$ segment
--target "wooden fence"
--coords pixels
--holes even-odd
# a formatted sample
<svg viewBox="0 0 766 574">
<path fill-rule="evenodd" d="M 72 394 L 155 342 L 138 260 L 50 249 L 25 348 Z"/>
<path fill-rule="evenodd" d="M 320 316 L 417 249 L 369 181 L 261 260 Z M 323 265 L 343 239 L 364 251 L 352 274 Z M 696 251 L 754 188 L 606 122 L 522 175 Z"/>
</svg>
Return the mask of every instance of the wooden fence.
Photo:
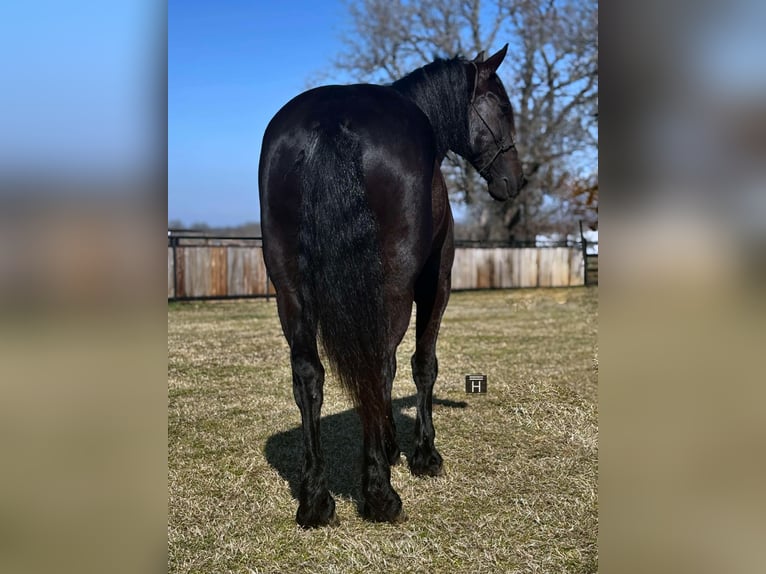
<svg viewBox="0 0 766 574">
<path fill-rule="evenodd" d="M 266 273 L 260 238 L 232 238 L 197 236 L 169 235 L 168 250 L 168 300 L 243 297 L 260 297 L 273 295 L 275 291 Z M 452 274 L 452 290 L 528 287 L 548 287 L 579 286 L 584 284 L 586 275 L 584 250 L 578 245 L 542 247 L 525 247 L 466 245 L 457 245 Z"/>
<path fill-rule="evenodd" d="M 457 248 L 452 273 L 452 286 L 454 290 L 469 289 L 532 287 L 555 287 L 584 285 L 584 267 L 582 250 L 575 247 L 497 247 L 487 248 L 471 246 Z"/>
<path fill-rule="evenodd" d="M 598 254 L 585 254 L 585 270 L 584 274 L 585 278 L 585 285 L 598 285 Z"/>
</svg>

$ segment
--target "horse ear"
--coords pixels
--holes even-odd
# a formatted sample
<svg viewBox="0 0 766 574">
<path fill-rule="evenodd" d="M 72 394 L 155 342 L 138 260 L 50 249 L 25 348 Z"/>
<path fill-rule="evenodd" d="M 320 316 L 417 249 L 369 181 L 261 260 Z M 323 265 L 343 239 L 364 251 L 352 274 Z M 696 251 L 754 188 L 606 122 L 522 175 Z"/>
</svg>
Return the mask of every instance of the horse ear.
<svg viewBox="0 0 766 574">
<path fill-rule="evenodd" d="M 485 58 L 485 50 L 482 50 L 473 60 L 474 63 L 480 63 L 484 62 Z"/>
<path fill-rule="evenodd" d="M 506 55 L 508 47 L 507 42 L 503 48 L 502 48 L 496 53 L 487 59 L 484 63 L 485 67 L 492 71 L 492 72 L 496 71 L 504 59 Z"/>
</svg>

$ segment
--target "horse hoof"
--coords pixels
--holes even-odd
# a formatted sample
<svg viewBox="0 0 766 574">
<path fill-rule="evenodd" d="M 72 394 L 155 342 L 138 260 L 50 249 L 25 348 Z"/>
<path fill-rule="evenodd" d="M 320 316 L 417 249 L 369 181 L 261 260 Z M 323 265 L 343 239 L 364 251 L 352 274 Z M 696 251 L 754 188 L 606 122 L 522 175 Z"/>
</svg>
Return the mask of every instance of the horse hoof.
<svg viewBox="0 0 766 574">
<path fill-rule="evenodd" d="M 297 517 L 296 520 L 299 525 L 304 529 L 308 530 L 309 529 L 318 528 L 327 526 L 332 527 L 336 527 L 340 525 L 340 522 L 334 510 L 329 517 L 318 517 L 313 519 L 309 519 L 305 517 Z"/>
<path fill-rule="evenodd" d="M 440 477 L 445 475 L 443 467 L 439 466 L 440 467 L 435 467 L 415 468 L 411 468 L 411 473 L 415 476 L 422 478 L 427 477 Z"/>
<path fill-rule="evenodd" d="M 443 461 L 441 457 L 438 453 L 434 453 L 433 455 L 426 457 L 413 456 L 413 457 L 410 463 L 410 471 L 414 476 L 423 477 L 438 477 L 444 475 Z"/>
<path fill-rule="evenodd" d="M 373 509 L 366 501 L 362 507 L 362 517 L 373 522 L 388 522 L 392 524 L 399 524 L 407 520 L 407 515 L 399 502 L 398 509 L 386 508 L 388 509 Z"/>
<path fill-rule="evenodd" d="M 302 505 L 299 506 L 296 516 L 296 521 L 303 529 L 317 528 L 327 526 L 335 527 L 339 525 L 340 523 L 335 510 L 335 503 L 333 498 L 328 496 L 328 500 L 324 507 L 318 510 L 309 511 Z"/>
<path fill-rule="evenodd" d="M 408 516 L 404 510 L 401 510 L 394 518 L 389 521 L 392 524 L 400 524 L 407 521 L 408 520 Z"/>
</svg>

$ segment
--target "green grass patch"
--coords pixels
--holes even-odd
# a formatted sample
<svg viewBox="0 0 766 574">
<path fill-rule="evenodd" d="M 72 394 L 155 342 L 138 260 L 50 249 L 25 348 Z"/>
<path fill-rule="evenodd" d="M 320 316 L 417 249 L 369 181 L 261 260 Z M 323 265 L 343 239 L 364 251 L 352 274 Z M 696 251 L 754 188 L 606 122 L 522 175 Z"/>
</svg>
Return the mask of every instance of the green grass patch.
<svg viewBox="0 0 766 574">
<path fill-rule="evenodd" d="M 176 304 L 168 306 L 169 512 L 169 570 L 174 573 L 224 573 L 517 572 L 597 572 L 597 290 L 590 288 L 454 292 L 444 318 L 438 348 L 440 370 L 435 391 L 434 420 L 437 446 L 444 457 L 446 475 L 436 479 L 416 479 L 404 464 L 392 468 L 392 482 L 402 498 L 409 520 L 397 526 L 364 522 L 358 515 L 360 432 L 357 416 L 328 369 L 321 430 L 330 486 L 335 498 L 341 527 L 303 532 L 294 521 L 302 452 L 299 412 L 293 400 L 288 348 L 280 329 L 274 301 L 253 300 Z M 393 395 L 399 442 L 405 456 L 411 451 L 415 412 L 415 390 L 408 361 L 414 347 L 414 321 L 398 352 L 398 369 Z M 465 374 L 488 374 L 488 395 L 465 395 Z"/>
</svg>

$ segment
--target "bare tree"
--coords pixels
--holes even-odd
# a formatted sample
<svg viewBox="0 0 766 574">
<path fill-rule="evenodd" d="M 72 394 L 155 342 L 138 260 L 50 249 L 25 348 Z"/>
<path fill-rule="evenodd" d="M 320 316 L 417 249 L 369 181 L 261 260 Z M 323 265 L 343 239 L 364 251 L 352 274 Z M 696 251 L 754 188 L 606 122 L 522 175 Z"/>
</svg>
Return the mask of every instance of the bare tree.
<svg viewBox="0 0 766 574">
<path fill-rule="evenodd" d="M 466 205 L 471 218 L 478 225 L 477 238 L 508 239 L 530 239 L 539 233 L 565 232 L 576 225 L 576 220 L 568 221 L 564 211 L 570 206 L 571 180 L 596 180 L 598 69 L 598 25 L 596 0 L 497 0 L 483 3 L 479 0 L 364 0 L 348 4 L 352 26 L 343 39 L 346 48 L 333 65 L 357 80 L 382 83 L 395 80 L 409 71 L 438 57 L 461 55 L 472 58 L 482 50 L 492 50 L 509 41 L 511 48 L 500 73 L 514 105 L 519 148 L 530 183 L 516 202 L 496 203 L 482 190 L 486 187 L 475 172 L 462 158 L 449 154 L 444 169 L 452 200 Z"/>
</svg>

